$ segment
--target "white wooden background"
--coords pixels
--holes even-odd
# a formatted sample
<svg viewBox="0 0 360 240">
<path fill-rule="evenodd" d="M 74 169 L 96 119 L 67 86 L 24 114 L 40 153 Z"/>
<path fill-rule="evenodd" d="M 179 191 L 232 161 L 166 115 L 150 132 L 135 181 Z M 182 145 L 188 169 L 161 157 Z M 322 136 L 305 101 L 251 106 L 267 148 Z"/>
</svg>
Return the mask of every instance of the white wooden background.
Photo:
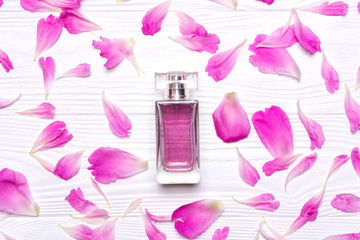
<svg viewBox="0 0 360 240">
<path fill-rule="evenodd" d="M 340 78 L 340 90 L 333 94 L 327 92 L 320 72 L 321 54 L 309 55 L 298 44 L 289 49 L 303 73 L 300 84 L 291 78 L 262 74 L 249 63 L 247 46 L 242 50 L 237 64 L 229 77 L 217 84 L 203 71 L 211 54 L 193 52 L 168 39 L 169 35 L 179 35 L 177 18 L 172 10 L 185 11 L 210 32 L 218 34 L 221 40 L 220 51 L 231 47 L 246 38 L 250 44 L 258 33 L 269 33 L 287 22 L 291 9 L 322 2 L 311 0 L 278 0 L 271 6 L 252 0 L 240 0 L 237 12 L 206 0 L 174 0 L 169 13 L 163 24 L 162 31 L 153 37 L 141 35 L 141 19 L 147 11 L 161 1 L 135 0 L 122 4 L 116 4 L 114 0 L 84 0 L 82 10 L 86 16 L 104 28 L 96 34 L 111 38 L 134 37 L 136 41 L 135 52 L 139 64 L 146 74 L 139 78 L 129 62 L 125 61 L 118 67 L 109 71 L 102 66 L 106 61 L 91 44 L 94 36 L 89 33 L 70 35 L 64 30 L 58 42 L 42 56 L 51 56 L 56 60 L 58 74 L 83 62 L 91 63 L 92 77 L 82 79 L 74 78 L 61 79 L 53 85 L 49 100 L 56 108 L 56 119 L 65 121 L 75 138 L 64 147 L 40 153 L 42 157 L 54 162 L 66 154 L 86 148 L 80 173 L 67 183 L 42 168 L 28 153 L 35 139 L 45 126 L 53 121 L 17 115 L 15 111 L 28 109 L 44 101 L 44 93 L 42 73 L 37 63 L 32 61 L 35 48 L 36 28 L 39 18 L 47 17 L 48 13 L 30 13 L 23 10 L 16 0 L 4 0 L 4 4 L 0 9 L 0 48 L 9 54 L 15 69 L 8 74 L 0 69 L 0 97 L 15 97 L 20 91 L 23 95 L 20 101 L 8 108 L 0 110 L 0 169 L 6 167 L 22 172 L 27 177 L 33 196 L 42 209 L 38 218 L 12 216 L 0 222 L 0 230 L 20 240 L 70 239 L 56 224 L 73 225 L 82 223 L 69 218 L 68 213 L 76 213 L 64 199 L 72 188 L 82 187 L 86 198 L 106 209 L 106 203 L 90 184 L 87 157 L 97 148 L 103 146 L 118 147 L 150 161 L 150 170 L 133 177 L 102 186 L 112 206 L 111 216 L 121 216 L 129 203 L 136 197 L 144 198 L 143 206 L 155 214 L 171 214 L 172 210 L 183 204 L 205 198 L 221 199 L 225 206 L 225 212 L 199 239 L 210 239 L 216 228 L 230 226 L 229 238 L 234 240 L 252 239 L 262 216 L 277 230 L 283 233 L 298 215 L 304 203 L 322 187 L 332 159 L 339 154 L 349 154 L 352 148 L 359 145 L 359 133 L 351 134 L 344 110 L 344 83 L 348 83 L 354 97 L 360 102 L 360 91 L 354 91 L 356 71 L 360 64 L 360 15 L 357 10 L 355 0 L 346 1 L 350 6 L 348 15 L 344 17 L 330 17 L 299 11 L 300 20 L 315 32 L 321 40 L 329 61 L 338 71 Z M 159 186 L 155 178 L 155 154 L 154 101 L 162 98 L 161 94 L 154 91 L 154 72 L 170 70 L 200 71 L 200 88 L 193 96 L 200 101 L 201 161 L 201 183 L 195 186 Z M 303 112 L 323 125 L 326 140 L 317 162 L 311 170 L 288 185 L 288 192 L 284 192 L 285 170 L 267 178 L 261 171 L 262 165 L 271 158 L 253 129 L 247 139 L 237 143 L 225 144 L 215 134 L 211 114 L 220 102 L 224 94 L 235 90 L 250 119 L 254 112 L 275 105 L 282 107 L 290 118 L 294 134 L 295 153 L 309 154 L 310 140 L 297 115 L 296 101 L 300 98 Z M 359 214 L 346 214 L 332 208 L 329 204 L 336 194 L 348 192 L 360 195 L 360 181 L 349 161 L 331 178 L 317 221 L 308 224 L 291 236 L 291 239 L 322 239 L 328 235 L 359 231 Z M 120 139 L 112 134 L 102 108 L 101 91 L 106 90 L 107 96 L 126 112 L 134 125 L 131 137 Z M 116 224 L 116 239 L 147 239 L 138 210 Z M 260 211 L 234 202 L 230 197 L 245 198 L 267 192 L 272 192 L 281 203 L 280 208 L 275 212 Z M 237 171 L 236 145 L 242 153 L 260 172 L 261 178 L 255 188 L 249 187 L 240 178 Z M 170 240 L 183 239 L 174 229 L 172 223 L 157 224 Z"/>
</svg>

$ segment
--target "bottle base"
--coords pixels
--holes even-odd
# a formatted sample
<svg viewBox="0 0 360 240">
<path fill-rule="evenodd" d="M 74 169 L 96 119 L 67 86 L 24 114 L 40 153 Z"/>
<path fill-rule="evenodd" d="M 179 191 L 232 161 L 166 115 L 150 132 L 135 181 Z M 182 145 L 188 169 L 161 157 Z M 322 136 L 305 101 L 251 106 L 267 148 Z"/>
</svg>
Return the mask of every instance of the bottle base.
<svg viewBox="0 0 360 240">
<path fill-rule="evenodd" d="M 169 184 L 196 184 L 200 182 L 200 171 L 199 169 L 195 169 L 191 171 L 185 172 L 172 172 L 166 171 L 163 169 L 159 169 L 157 175 L 157 182 L 164 185 Z"/>
</svg>

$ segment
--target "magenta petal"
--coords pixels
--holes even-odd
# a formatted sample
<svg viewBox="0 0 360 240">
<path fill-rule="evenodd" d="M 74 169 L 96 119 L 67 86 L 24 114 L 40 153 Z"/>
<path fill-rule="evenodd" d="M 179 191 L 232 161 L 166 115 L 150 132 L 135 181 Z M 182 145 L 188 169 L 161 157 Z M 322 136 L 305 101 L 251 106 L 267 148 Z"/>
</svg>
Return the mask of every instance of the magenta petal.
<svg viewBox="0 0 360 240">
<path fill-rule="evenodd" d="M 358 10 L 359 14 L 360 12 L 360 0 L 357 6 Z"/>
<path fill-rule="evenodd" d="M 154 215 L 150 213 L 147 209 L 145 209 L 146 215 L 151 221 L 156 223 L 157 222 L 167 222 L 171 221 L 172 216 L 171 215 L 167 216 Z"/>
<path fill-rule="evenodd" d="M 355 240 L 360 239 L 360 233 L 348 233 L 350 234 L 335 235 L 329 236 L 323 239 L 324 240 Z"/>
<path fill-rule="evenodd" d="M 230 49 L 226 50 L 211 57 L 208 61 L 208 63 L 205 69 L 206 72 L 208 72 L 208 76 L 210 76 L 217 82 L 222 80 L 228 76 L 233 69 L 237 61 L 238 57 L 238 56 L 243 45 L 245 44 L 246 40 L 243 41 L 243 42 Z"/>
<path fill-rule="evenodd" d="M 238 200 L 233 197 L 233 198 L 235 201 L 240 203 L 254 208 L 260 210 L 274 211 L 278 209 L 280 205 L 280 202 L 275 200 L 275 197 L 270 193 L 266 193 L 244 200 Z"/>
<path fill-rule="evenodd" d="M 53 119 L 55 114 L 55 107 L 51 104 L 47 102 L 45 102 L 31 109 L 26 110 L 21 112 L 16 112 L 22 115 L 24 115 L 36 117 L 43 119 Z"/>
<path fill-rule="evenodd" d="M 300 107 L 300 103 L 299 100 L 297 104 L 298 110 L 298 114 L 301 121 L 307 131 L 308 134 L 311 141 L 311 144 L 310 149 L 313 150 L 316 148 L 321 149 L 325 141 L 325 139 L 321 125 L 315 121 L 307 117 L 302 111 Z"/>
<path fill-rule="evenodd" d="M 93 230 L 85 225 L 79 225 L 68 227 L 59 225 L 65 233 L 66 233 L 71 237 L 77 240 L 91 240 L 92 238 Z"/>
<path fill-rule="evenodd" d="M 61 14 L 60 14 L 59 18 L 65 29 L 71 34 L 77 34 L 85 32 L 89 32 L 102 29 L 100 26 L 94 23 L 89 20 L 82 14 L 76 10 L 70 9 L 63 9 Z"/>
<path fill-rule="evenodd" d="M 56 80 L 61 79 L 59 78 L 74 77 L 86 77 L 90 76 L 91 72 L 90 71 L 90 64 L 84 63 L 78 65 L 74 68 L 69 70 L 57 77 L 56 76 Z"/>
<path fill-rule="evenodd" d="M 220 229 L 220 228 L 215 231 L 213 236 L 212 239 L 213 240 L 227 240 L 227 239 L 229 232 L 229 226 L 228 228 L 227 226 L 222 229 Z"/>
<path fill-rule="evenodd" d="M 233 93 L 227 93 L 220 104 L 215 110 L 212 115 L 215 128 L 217 136 L 223 141 L 227 143 L 239 141 L 248 137 L 251 128 L 250 123 L 248 117 L 246 113 L 242 107 L 236 93 L 232 92 Z"/>
<path fill-rule="evenodd" d="M 354 134 L 360 127 L 360 106 L 352 97 L 349 89 L 347 85 L 345 83 L 345 101 L 344 103 L 345 107 L 345 111 L 347 116 L 350 123 L 350 129 Z"/>
<path fill-rule="evenodd" d="M 52 5 L 45 0 L 20 0 L 21 7 L 25 10 L 27 11 L 34 12 L 43 12 L 52 11 L 56 11 L 60 10 L 60 8 L 53 5 Z"/>
<path fill-rule="evenodd" d="M 175 222 L 175 229 L 183 236 L 192 239 L 198 236 L 211 226 L 214 221 L 219 217 L 224 210 L 224 206 L 221 201 L 217 200 L 204 199 L 199 201 L 184 205 L 178 208 L 173 212 L 172 217 L 172 221 Z"/>
<path fill-rule="evenodd" d="M 350 158 L 349 156 L 345 155 L 340 155 L 336 157 L 335 157 L 331 165 L 327 178 L 328 179 L 336 172 L 340 169 L 341 166 L 347 162 Z"/>
<path fill-rule="evenodd" d="M 68 9 L 79 8 L 81 5 L 81 1 L 83 0 L 43 0 L 41 1 L 45 1 L 54 6 L 61 8 L 70 8 Z"/>
<path fill-rule="evenodd" d="M 16 102 L 21 98 L 21 94 L 19 94 L 19 96 L 15 98 L 11 99 L 4 98 L 0 98 L 0 109 L 3 108 L 9 107 L 10 106 Z"/>
<path fill-rule="evenodd" d="M 114 182 L 118 179 L 126 178 L 138 173 L 144 171 L 148 168 L 148 162 L 143 160 L 136 156 L 130 153 L 123 151 L 119 149 L 107 147 L 101 147 L 94 151 L 90 156 L 88 160 L 91 165 L 88 169 L 93 171 L 91 173 L 95 178 L 97 182 L 103 183 L 107 183 Z"/>
<path fill-rule="evenodd" d="M 238 0 L 209 0 L 211 1 L 222 5 L 228 7 L 235 9 L 236 9 L 238 2 Z"/>
<path fill-rule="evenodd" d="M 109 101 L 105 95 L 105 91 L 103 91 L 102 96 L 104 111 L 107 118 L 108 119 L 110 128 L 114 135 L 118 136 L 119 137 L 126 137 L 130 135 L 130 131 L 132 127 L 131 121 L 130 120 L 124 112 L 116 105 Z"/>
<path fill-rule="evenodd" d="M 142 29 L 141 29 L 144 35 L 150 35 L 152 36 L 161 30 L 161 25 L 168 12 L 169 7 L 171 2 L 171 0 L 166 0 L 155 7 L 149 10 L 145 15 L 142 20 Z"/>
<path fill-rule="evenodd" d="M 349 5 L 344 2 L 340 1 L 338 1 L 330 3 L 327 1 L 326 1 L 317 6 L 306 7 L 301 9 L 303 11 L 307 11 L 324 15 L 331 16 L 343 16 L 347 15 Z"/>
<path fill-rule="evenodd" d="M 141 215 L 144 223 L 145 229 L 146 234 L 149 240 L 166 240 L 166 235 L 159 230 L 153 223 L 149 217 L 143 213 L 142 209 L 141 211 Z"/>
<path fill-rule="evenodd" d="M 297 154 L 299 155 L 280 157 L 278 157 L 271 161 L 269 161 L 264 164 L 262 169 L 266 176 L 270 176 L 274 173 L 278 171 L 280 171 L 287 170 L 296 160 L 301 154 Z"/>
<path fill-rule="evenodd" d="M 332 207 L 344 212 L 360 212 L 360 198 L 353 194 L 348 193 L 346 194 L 339 194 L 335 196 L 331 203 Z"/>
<path fill-rule="evenodd" d="M 237 148 L 239 168 L 239 174 L 242 179 L 248 184 L 252 186 L 255 186 L 258 181 L 259 181 L 260 177 L 257 170 L 242 156 L 238 148 Z"/>
<path fill-rule="evenodd" d="M 0 49 L 0 64 L 2 65 L 6 72 L 8 72 L 13 69 L 13 65 L 8 56 L 5 52 Z"/>
<path fill-rule="evenodd" d="M 298 41 L 295 35 L 294 29 L 294 25 L 289 25 L 291 26 L 287 27 L 286 31 L 284 32 L 285 27 L 281 27 L 277 29 L 269 35 L 261 42 L 255 47 L 277 48 L 285 48 L 290 47 L 296 43 L 298 42 Z"/>
<path fill-rule="evenodd" d="M 188 15 L 183 12 L 179 11 L 175 11 L 176 15 L 177 14 L 179 21 L 179 28 L 182 35 L 190 35 L 203 36 L 208 34 L 208 33 L 204 27 L 200 24 L 196 23 L 194 19 Z"/>
<path fill-rule="evenodd" d="M 82 214 L 88 215 L 99 209 L 97 205 L 85 199 L 82 191 L 81 188 L 76 188 L 78 189 L 73 189 L 71 190 L 69 195 L 65 198 L 66 202 L 67 200 L 71 206 L 77 211 Z"/>
<path fill-rule="evenodd" d="M 352 164 L 358 176 L 360 177 L 360 156 L 359 149 L 360 148 L 357 147 L 353 148 L 351 154 L 351 158 Z"/>
<path fill-rule="evenodd" d="M 54 172 L 54 174 L 67 181 L 68 180 L 72 178 L 79 172 L 81 163 L 81 157 L 84 151 L 80 151 L 70 154 L 69 154 L 60 159 L 55 167 Z"/>
<path fill-rule="evenodd" d="M 11 170 L 7 168 L 3 168 L 0 172 L 0 211 L 7 213 L 14 214 L 30 216 L 38 216 L 40 209 L 39 205 L 35 202 L 30 191 L 26 178 L 22 173 Z"/>
<path fill-rule="evenodd" d="M 258 0 L 256 1 L 261 1 L 269 5 L 270 5 L 275 1 L 273 0 Z"/>
<path fill-rule="evenodd" d="M 56 68 L 54 60 L 52 57 L 48 57 L 47 56 L 46 61 L 43 57 L 39 59 L 39 65 L 41 68 L 43 72 L 44 85 L 45 91 L 45 98 L 47 99 L 51 88 L 55 79 L 55 70 Z"/>
<path fill-rule="evenodd" d="M 0 8 L 3 4 L 3 0 L 0 0 Z"/>
<path fill-rule="evenodd" d="M 337 90 L 339 89 L 339 77 L 337 72 L 333 66 L 329 63 L 326 57 L 324 52 L 322 52 L 323 57 L 322 62 L 321 70 L 321 74 L 325 82 L 325 85 L 329 93 L 333 93 Z"/>
</svg>

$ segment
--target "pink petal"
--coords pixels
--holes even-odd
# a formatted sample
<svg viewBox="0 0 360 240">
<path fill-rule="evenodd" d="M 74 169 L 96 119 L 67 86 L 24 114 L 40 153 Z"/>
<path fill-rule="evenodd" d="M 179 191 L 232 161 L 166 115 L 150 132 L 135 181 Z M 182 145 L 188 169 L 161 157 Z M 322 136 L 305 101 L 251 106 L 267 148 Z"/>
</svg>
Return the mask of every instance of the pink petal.
<svg viewBox="0 0 360 240">
<path fill-rule="evenodd" d="M 351 158 L 352 164 L 358 176 L 360 177 L 360 156 L 359 149 L 360 148 L 357 147 L 353 148 L 351 154 Z"/>
<path fill-rule="evenodd" d="M 55 11 L 59 11 L 60 9 L 60 8 L 53 5 L 52 5 L 45 0 L 20 0 L 21 7 L 25 10 L 27 11 L 34 12 L 40 12 Z"/>
<path fill-rule="evenodd" d="M 57 165 L 56 165 L 53 173 L 59 177 L 67 181 L 68 180 L 72 178 L 79 172 L 81 164 L 81 157 L 84 151 L 85 150 L 66 155 L 58 161 Z"/>
<path fill-rule="evenodd" d="M 79 8 L 81 5 L 81 1 L 83 0 L 43 0 L 54 6 L 61 8 Z"/>
<path fill-rule="evenodd" d="M 47 102 L 45 102 L 31 109 L 26 110 L 21 112 L 17 112 L 18 114 L 36 117 L 43 119 L 53 119 L 55 114 L 55 107 L 51 104 Z"/>
<path fill-rule="evenodd" d="M 59 18 L 52 16 L 54 15 L 49 15 L 46 19 L 45 21 L 45 18 L 39 20 L 37 27 L 37 39 L 34 60 L 41 54 L 52 47 L 57 41 L 61 35 L 63 26 Z"/>
<path fill-rule="evenodd" d="M 217 200 L 204 199 L 199 201 L 184 205 L 178 208 L 173 212 L 172 217 L 172 221 L 175 222 L 175 227 L 178 232 L 183 236 L 192 239 L 198 236 L 211 226 L 214 221 L 219 217 L 224 210 L 224 206 L 221 201 Z"/>
<path fill-rule="evenodd" d="M 325 85 L 329 93 L 333 93 L 337 90 L 339 89 L 339 77 L 337 72 L 334 68 L 328 61 L 326 57 L 324 52 L 322 52 L 323 57 L 322 61 L 321 72 L 322 76 L 325 81 Z"/>
<path fill-rule="evenodd" d="M 90 64 L 84 63 L 78 65 L 74 68 L 69 70 L 57 77 L 56 76 L 56 80 L 61 79 L 59 78 L 74 77 L 86 77 L 90 76 L 91 72 L 90 71 Z"/>
<path fill-rule="evenodd" d="M 48 99 L 48 96 L 51 88 L 55 79 L 55 70 L 56 68 L 54 60 L 52 57 L 48 57 L 47 56 L 46 61 L 43 57 L 39 59 L 39 65 L 41 68 L 43 72 L 44 83 L 45 91 L 45 98 Z"/>
<path fill-rule="evenodd" d="M 335 196 L 331 203 L 332 207 L 344 212 L 349 212 L 353 213 L 356 212 L 360 212 L 360 198 L 353 194 L 349 193 L 344 193 L 346 194 L 339 194 Z"/>
<path fill-rule="evenodd" d="M 170 215 L 166 216 L 166 215 L 164 216 L 154 215 L 150 213 L 147 209 L 145 209 L 146 215 L 151 221 L 156 223 L 157 222 L 167 222 L 172 221 L 172 216 Z"/>
<path fill-rule="evenodd" d="M 258 67 L 259 71 L 266 73 L 274 73 L 279 75 L 283 75 L 292 77 L 300 81 L 301 75 L 300 69 L 294 60 L 285 48 L 271 48 L 257 47 L 259 43 L 262 43 L 268 36 L 260 33 L 255 39 L 254 43 L 249 45 L 249 50 L 254 53 L 254 54 L 249 57 L 249 61 L 255 66 Z"/>
<path fill-rule="evenodd" d="M 275 1 L 273 0 L 258 0 L 256 1 L 261 1 L 269 5 L 270 5 Z"/>
<path fill-rule="evenodd" d="M 235 9 L 236 9 L 238 2 L 238 0 L 209 0 L 214 2 L 222 5 L 228 7 Z"/>
<path fill-rule="evenodd" d="M 358 10 L 359 14 L 360 12 L 360 0 L 357 6 Z"/>
<path fill-rule="evenodd" d="M 236 93 L 234 92 L 225 94 L 223 99 L 219 106 L 217 107 L 212 115 L 215 128 L 217 136 L 222 140 L 227 143 L 239 141 L 248 137 L 251 128 L 250 123 L 248 117 L 246 113 L 242 107 Z"/>
<path fill-rule="evenodd" d="M 345 155 L 340 155 L 336 157 L 335 157 L 331 165 L 331 167 L 328 174 L 327 179 L 329 179 L 333 174 L 339 170 L 341 166 L 347 162 L 350 158 L 349 156 Z"/>
<path fill-rule="evenodd" d="M 306 129 L 311 141 L 311 144 L 310 149 L 313 150 L 316 148 L 321 149 L 325 141 L 325 138 L 322 130 L 322 126 L 320 124 L 313 120 L 307 117 L 302 111 L 300 107 L 300 103 L 298 100 L 297 104 L 298 110 L 298 114 L 301 121 L 305 128 Z"/>
<path fill-rule="evenodd" d="M 278 157 L 271 161 L 269 161 L 264 164 L 262 169 L 266 176 L 270 176 L 274 173 L 278 171 L 280 171 L 287 170 L 296 160 L 301 154 L 299 154 L 292 156 Z"/>
<path fill-rule="evenodd" d="M 360 86 L 360 67 L 359 67 L 357 72 L 356 81 L 355 89 L 358 89 Z"/>
<path fill-rule="evenodd" d="M 11 170 L 7 168 L 3 168 L 0 172 L 0 211 L 7 213 L 20 215 L 31 216 L 38 216 L 40 209 L 39 205 L 35 202 L 30 191 L 26 178 L 22 173 Z"/>
<path fill-rule="evenodd" d="M 142 20 L 142 29 L 141 29 L 144 35 L 150 35 L 152 36 L 161 30 L 161 25 L 168 12 L 169 7 L 171 2 L 171 0 L 166 0 L 155 7 L 149 10 L 145 15 Z"/>
<path fill-rule="evenodd" d="M 119 149 L 107 147 L 101 147 L 94 151 L 91 155 L 88 160 L 91 165 L 88 169 L 92 170 L 92 174 L 98 182 L 103 183 L 107 183 L 114 182 L 118 179 L 126 178 L 146 170 L 148 167 L 148 162 L 143 160 L 136 156 L 132 154 Z"/>
<path fill-rule="evenodd" d="M 107 203 L 110 210 L 111 208 L 110 204 L 105 194 L 100 187 L 96 181 L 90 176 L 91 182 L 92 182 L 92 186 L 96 189 L 105 200 Z"/>
<path fill-rule="evenodd" d="M 142 210 L 140 208 L 141 215 L 144 223 L 145 229 L 146 234 L 149 240 L 166 240 L 166 235 L 159 230 L 148 217 L 148 216 L 144 214 Z"/>
<path fill-rule="evenodd" d="M 295 9 L 293 9 L 294 19 L 294 31 L 297 38 L 301 46 L 312 54 L 316 52 L 321 52 L 321 48 L 320 45 L 321 43 L 319 39 L 310 29 L 310 28 L 301 23 L 299 19 L 298 15 Z"/>
<path fill-rule="evenodd" d="M 194 19 L 188 15 L 183 12 L 179 11 L 175 11 L 176 15 L 177 14 L 179 21 L 179 28 L 182 35 L 190 35 L 203 36 L 208 34 L 208 33 L 204 27 L 200 24 L 196 23 Z"/>
<path fill-rule="evenodd" d="M 128 207 L 125 212 L 122 216 L 121 218 L 123 218 L 128 214 L 134 210 L 138 207 L 139 207 L 143 200 L 141 199 L 143 198 L 138 198 L 134 200 L 133 200 Z"/>
<path fill-rule="evenodd" d="M 101 225 L 105 223 L 109 218 L 108 212 L 106 210 L 102 209 L 97 209 L 87 215 L 79 217 L 72 214 L 69 214 L 70 217 L 74 219 L 82 221 L 89 224 L 96 225 Z"/>
<path fill-rule="evenodd" d="M 3 0 L 0 0 L 0 8 L 3 4 Z"/>
<path fill-rule="evenodd" d="M 40 134 L 36 140 L 34 144 L 30 153 L 34 153 L 38 151 L 42 151 L 53 148 L 62 147 L 73 138 L 72 134 L 68 132 L 67 128 L 65 123 L 61 121 L 55 121 L 47 126 Z"/>
<path fill-rule="evenodd" d="M 329 236 L 323 239 L 324 240 L 353 240 L 360 239 L 360 233 L 348 233 L 350 234 L 335 235 Z"/>
<path fill-rule="evenodd" d="M 66 233 L 71 237 L 77 240 L 88 240 L 92 239 L 93 230 L 85 225 L 79 225 L 68 227 L 60 225 L 59 225 L 65 233 Z"/>
<path fill-rule="evenodd" d="M 82 14 L 76 10 L 70 9 L 63 9 L 59 17 L 60 20 L 66 30 L 71 34 L 77 34 L 85 32 L 89 32 L 97 30 L 101 30 L 102 28 L 98 25 L 89 20 Z"/>
<path fill-rule="evenodd" d="M 248 184 L 252 186 L 255 186 L 258 181 L 260 178 L 260 177 L 257 171 L 241 154 L 238 148 L 236 148 L 237 150 L 238 156 L 239 170 L 239 174 L 242 179 Z"/>
<path fill-rule="evenodd" d="M 345 111 L 347 116 L 350 123 L 350 128 L 351 132 L 355 133 L 360 127 L 360 106 L 352 97 L 349 89 L 346 83 L 345 85 L 345 101 L 344 103 L 345 107 Z"/>
<path fill-rule="evenodd" d="M 288 174 L 285 183 L 285 192 L 287 187 L 287 186 L 290 181 L 298 176 L 302 175 L 304 173 L 310 169 L 313 166 L 317 159 L 317 154 L 316 152 L 312 154 L 303 158 Z"/>
<path fill-rule="evenodd" d="M 296 43 L 298 42 L 294 32 L 294 25 L 289 25 L 285 31 L 284 32 L 285 27 L 281 27 L 277 29 L 269 35 L 261 42 L 255 47 L 259 48 L 257 47 L 275 48 L 285 48 L 290 47 Z"/>
<path fill-rule="evenodd" d="M 270 193 L 265 193 L 267 194 L 263 194 L 244 200 L 238 200 L 233 197 L 233 198 L 235 201 L 240 203 L 254 208 L 260 210 L 274 211 L 278 209 L 280 205 L 280 202 L 275 200 L 275 197 Z"/>
<path fill-rule="evenodd" d="M 237 61 L 238 57 L 238 56 L 243 45 L 245 44 L 246 40 L 244 40 L 244 41 L 234 47 L 217 54 L 211 57 L 208 61 L 208 63 L 205 69 L 206 72 L 208 72 L 208 76 L 210 76 L 217 82 L 222 80 L 228 76 L 233 69 Z"/>
<path fill-rule="evenodd" d="M 91 240 L 115 240 L 115 227 L 117 220 L 117 218 L 113 218 L 115 219 L 108 220 L 107 222 L 100 226 L 94 229 L 93 231 Z"/>
<path fill-rule="evenodd" d="M 306 7 L 301 9 L 303 11 L 307 11 L 324 15 L 331 16 L 343 16 L 347 15 L 349 5 L 344 2 L 340 1 L 338 1 L 330 3 L 327 1 L 326 1 L 317 6 Z"/>
<path fill-rule="evenodd" d="M 213 240 L 226 240 L 228 236 L 229 232 L 229 227 L 225 226 L 227 227 L 225 227 L 221 230 L 220 228 L 215 231 L 213 236 L 212 239 Z"/>
<path fill-rule="evenodd" d="M 8 72 L 13 69 L 13 65 L 8 56 L 5 52 L 0 49 L 0 64 L 2 65 L 6 72 Z"/>
<path fill-rule="evenodd" d="M 85 199 L 82 191 L 81 188 L 76 188 L 78 189 L 73 189 L 71 190 L 69 195 L 65 198 L 66 202 L 67 200 L 71 206 L 77 211 L 82 214 L 88 215 L 99 209 L 97 205 L 92 202 Z"/>
<path fill-rule="evenodd" d="M 110 128 L 114 135 L 118 136 L 119 137 L 126 137 L 130 135 L 130 130 L 132 129 L 132 125 L 130 120 L 124 112 L 116 105 L 109 101 L 105 95 L 105 91 L 103 91 L 102 96 L 103 105 L 105 114 L 109 122 L 109 124 Z"/>
<path fill-rule="evenodd" d="M 6 240 L 16 240 L 16 239 L 0 231 L 0 233 L 4 238 Z M 1 0 L 0 2 L 0 7 L 1 5 Z"/>
<path fill-rule="evenodd" d="M 19 94 L 19 96 L 15 98 L 12 99 L 0 98 L 0 109 L 3 108 L 5 108 L 10 106 L 16 102 L 21 98 L 21 94 Z"/>
</svg>

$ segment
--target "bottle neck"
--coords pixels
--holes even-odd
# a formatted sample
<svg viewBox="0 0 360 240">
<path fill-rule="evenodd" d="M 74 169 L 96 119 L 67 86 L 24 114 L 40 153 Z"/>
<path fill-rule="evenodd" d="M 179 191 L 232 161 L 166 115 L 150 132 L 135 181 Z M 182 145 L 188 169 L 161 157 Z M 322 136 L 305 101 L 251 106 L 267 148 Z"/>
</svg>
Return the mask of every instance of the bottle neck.
<svg viewBox="0 0 360 240">
<path fill-rule="evenodd" d="M 180 82 L 174 82 L 169 84 L 167 91 L 165 91 L 166 95 L 165 97 L 166 99 L 175 100 L 187 100 L 189 97 L 189 89 L 187 89 L 185 84 Z"/>
</svg>

